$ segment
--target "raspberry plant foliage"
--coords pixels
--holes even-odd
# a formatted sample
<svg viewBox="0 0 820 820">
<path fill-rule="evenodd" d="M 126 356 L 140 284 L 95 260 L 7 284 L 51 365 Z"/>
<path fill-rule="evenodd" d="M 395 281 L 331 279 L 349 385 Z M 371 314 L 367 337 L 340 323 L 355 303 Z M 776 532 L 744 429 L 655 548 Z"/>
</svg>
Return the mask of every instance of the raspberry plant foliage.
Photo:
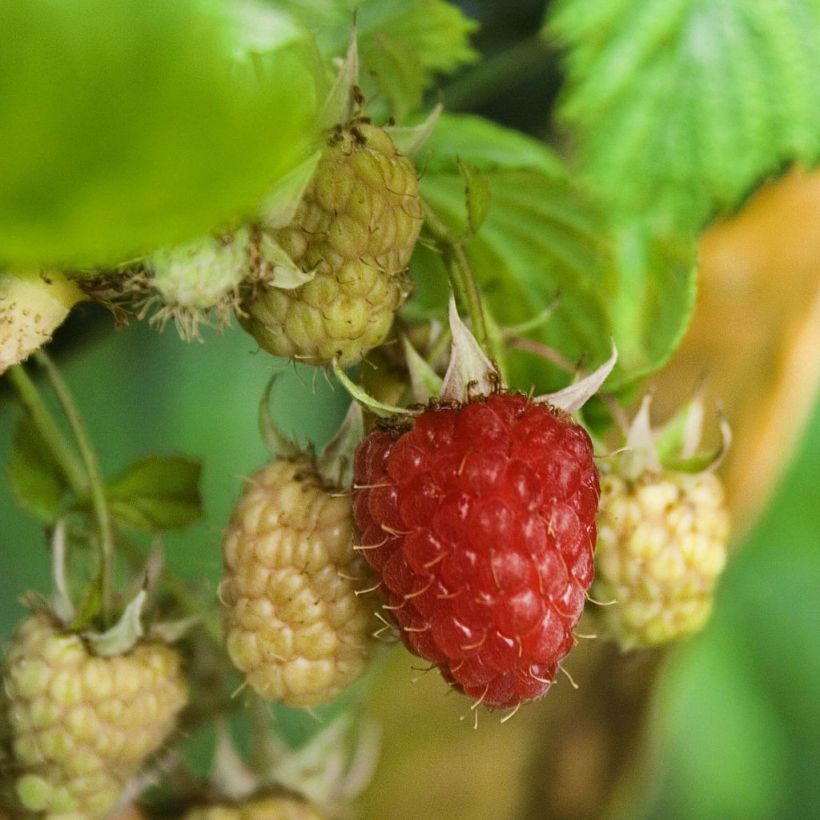
<svg viewBox="0 0 820 820">
<path fill-rule="evenodd" d="M 574 643 L 586 595 L 619 603 L 594 612 L 602 637 L 629 649 L 673 642 L 703 624 L 729 537 L 716 473 L 668 430 L 647 448 L 612 454 L 601 442 L 648 378 L 675 352 L 694 307 L 697 232 L 714 214 L 735 207 L 755 182 L 787 160 L 813 161 L 819 152 L 807 47 L 818 25 L 814 2 L 793 0 L 784 15 L 762 3 L 564 1 L 551 4 L 545 32 L 562 47 L 567 80 L 558 114 L 569 138 L 548 144 L 482 117 L 448 110 L 447 75 L 477 62 L 473 20 L 446 0 L 351 0 L 145 3 L 120 27 L 127 4 L 84 2 L 51 16 L 39 2 L 0 11 L 6 127 L 0 137 L 0 297 L 14 290 L 15 313 L 0 301 L 0 354 L 23 411 L 12 440 L 8 484 L 18 503 L 52 535 L 66 533 L 66 550 L 53 549 L 57 595 L 25 619 L 18 635 L 47 635 L 36 646 L 68 645 L 76 670 L 56 669 L 60 682 L 103 658 L 93 636 L 109 635 L 129 601 L 146 602 L 137 643 L 114 653 L 141 687 L 134 709 L 156 693 L 144 670 L 179 637 L 165 684 L 191 695 L 188 709 L 169 695 L 163 732 L 145 727 L 135 760 L 108 766 L 93 807 L 85 801 L 94 789 L 62 747 L 85 739 L 87 714 L 59 702 L 54 725 L 70 729 L 40 744 L 41 695 L 27 689 L 18 642 L 9 643 L 1 791 L 35 810 L 96 813 L 115 791 L 169 817 L 254 816 L 254 811 L 340 815 L 372 774 L 375 743 L 353 742 L 338 726 L 365 726 L 362 709 L 381 674 L 375 650 L 378 618 L 476 705 L 512 709 L 545 693 Z M 113 475 L 106 441 L 98 441 L 105 471 L 67 386 L 43 344 L 81 299 L 177 326 L 182 337 L 206 342 L 190 355 L 225 362 L 224 389 L 237 413 L 219 415 L 225 396 L 210 396 L 196 409 L 202 438 L 184 444 L 204 460 L 210 504 L 202 511 L 199 461 L 178 454 L 140 458 Z M 318 457 L 310 444 L 243 461 L 241 445 L 259 385 L 237 397 L 235 372 L 250 361 L 266 379 L 280 363 L 267 353 L 308 364 L 297 373 L 343 383 L 365 407 L 368 433 L 345 434 Z M 173 726 L 192 734 L 217 723 L 221 735 L 242 731 L 241 752 L 221 752 L 208 779 L 191 773 Z M 145 345 L 133 381 L 173 403 L 191 371 L 176 387 Z M 174 555 L 175 534 L 205 514 L 209 530 L 191 528 L 197 560 Z M 61 359 L 61 335 L 69 341 L 93 309 L 79 307 L 50 350 Z M 299 415 L 321 418 L 331 412 L 305 388 Z M 161 437 L 162 418 L 129 427 L 131 439 Z M 22 45 L 43 64 L 44 84 L 16 59 Z M 208 333 L 210 323 L 229 335 L 240 324 L 267 354 L 250 358 L 250 338 Z M 62 68 L 76 59 L 93 68 L 99 87 Z M 91 685 L 82 709 L 102 708 L 105 682 Z M 59 298 L 41 311 L 42 283 L 59 286 Z M 315 708 L 334 731 L 319 730 L 301 710 Z M 161 734 L 174 753 L 143 756 Z M 43 375 L 57 401 L 43 400 Z M 222 512 L 239 491 L 232 517 Z"/>
</svg>

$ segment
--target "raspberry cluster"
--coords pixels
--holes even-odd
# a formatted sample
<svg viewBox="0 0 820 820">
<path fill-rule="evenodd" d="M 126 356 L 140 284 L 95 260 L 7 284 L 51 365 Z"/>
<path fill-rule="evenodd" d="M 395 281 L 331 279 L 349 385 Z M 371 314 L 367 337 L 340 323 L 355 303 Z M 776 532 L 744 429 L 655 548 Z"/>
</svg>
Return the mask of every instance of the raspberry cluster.
<svg viewBox="0 0 820 820">
<path fill-rule="evenodd" d="M 499 393 L 456 407 L 428 407 L 409 429 L 378 429 L 367 436 L 357 450 L 354 473 L 354 512 L 365 557 L 382 579 L 381 593 L 408 649 L 438 666 L 446 679 L 455 687 L 492 708 L 510 707 L 543 695 L 554 680 L 558 664 L 575 642 L 571 631 L 580 617 L 592 578 L 599 482 L 589 435 L 566 414 L 517 393 Z"/>
</svg>

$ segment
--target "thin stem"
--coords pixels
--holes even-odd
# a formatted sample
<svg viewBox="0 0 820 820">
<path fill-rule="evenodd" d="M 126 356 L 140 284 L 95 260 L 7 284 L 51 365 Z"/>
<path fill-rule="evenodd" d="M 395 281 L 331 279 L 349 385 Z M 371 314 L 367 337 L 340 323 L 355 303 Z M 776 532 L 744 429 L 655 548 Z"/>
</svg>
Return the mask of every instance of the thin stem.
<svg viewBox="0 0 820 820">
<path fill-rule="evenodd" d="M 48 410 L 33 381 L 21 365 L 14 365 L 7 370 L 6 374 L 17 393 L 20 402 L 63 474 L 72 492 L 78 497 L 84 496 L 88 490 L 88 478 L 82 464 L 70 446 Z"/>
<path fill-rule="evenodd" d="M 44 351 L 40 350 L 34 355 L 38 362 L 45 370 L 71 427 L 87 473 L 91 500 L 99 532 L 100 552 L 100 582 L 103 616 L 107 624 L 112 614 L 113 606 L 113 584 L 114 562 L 113 529 L 105 493 L 105 487 L 97 457 L 76 406 L 66 385 L 54 364 Z"/>
<path fill-rule="evenodd" d="M 491 358 L 499 360 L 502 352 L 498 346 L 496 337 L 488 333 L 488 324 L 486 310 L 477 281 L 461 240 L 453 237 L 448 227 L 428 204 L 423 203 L 426 224 L 443 246 L 443 251 L 452 287 L 456 295 L 468 312 L 475 337 Z"/>
<path fill-rule="evenodd" d="M 275 752 L 271 745 L 270 724 L 270 713 L 268 704 L 258 695 L 253 695 L 251 702 L 251 746 L 249 754 L 249 762 L 253 770 L 261 777 L 266 777 L 275 761 Z"/>
<path fill-rule="evenodd" d="M 577 369 L 575 363 L 566 358 L 558 351 L 538 341 L 523 337 L 515 337 L 511 343 L 512 347 L 532 353 L 556 365 L 567 372 L 571 373 L 575 373 Z"/>
<path fill-rule="evenodd" d="M 450 244 L 447 255 L 450 259 L 451 278 L 458 281 L 462 297 L 465 302 L 473 324 L 473 331 L 477 339 L 483 348 L 492 354 L 492 350 L 488 350 L 489 340 L 484 307 L 474 273 L 461 241 Z"/>
</svg>

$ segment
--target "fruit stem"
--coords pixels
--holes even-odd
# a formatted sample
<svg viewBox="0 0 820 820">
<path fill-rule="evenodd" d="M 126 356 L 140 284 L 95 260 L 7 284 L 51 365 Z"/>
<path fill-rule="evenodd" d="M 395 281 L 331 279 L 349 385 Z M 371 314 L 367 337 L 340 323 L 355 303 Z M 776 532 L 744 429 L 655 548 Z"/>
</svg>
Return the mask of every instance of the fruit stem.
<svg viewBox="0 0 820 820">
<path fill-rule="evenodd" d="M 29 419 L 36 428 L 64 476 L 72 492 L 78 497 L 84 496 L 88 489 L 88 479 L 85 470 L 52 417 L 35 384 L 21 365 L 12 365 L 6 372 Z"/>
<path fill-rule="evenodd" d="M 45 352 L 41 350 L 34 354 L 37 361 L 45 371 L 56 394 L 71 428 L 87 474 L 92 505 L 99 532 L 100 559 L 99 580 L 102 604 L 103 618 L 107 626 L 112 615 L 113 605 L 113 585 L 114 557 L 112 524 L 107 503 L 104 484 L 98 460 L 82 420 L 66 384 L 63 380 L 54 364 Z"/>
<path fill-rule="evenodd" d="M 442 244 L 442 251 L 453 290 L 457 298 L 467 310 L 472 326 L 472 331 L 483 350 L 498 364 L 504 358 L 498 333 L 489 333 L 490 322 L 473 269 L 466 254 L 462 240 L 453 236 L 451 231 L 427 203 L 423 203 L 425 222 L 436 237 Z"/>
<path fill-rule="evenodd" d="M 269 704 L 259 696 L 254 694 L 251 701 L 251 731 L 249 759 L 250 766 L 254 773 L 261 779 L 267 778 L 275 761 L 275 751 L 271 745 L 270 724 L 271 716 Z"/>
</svg>

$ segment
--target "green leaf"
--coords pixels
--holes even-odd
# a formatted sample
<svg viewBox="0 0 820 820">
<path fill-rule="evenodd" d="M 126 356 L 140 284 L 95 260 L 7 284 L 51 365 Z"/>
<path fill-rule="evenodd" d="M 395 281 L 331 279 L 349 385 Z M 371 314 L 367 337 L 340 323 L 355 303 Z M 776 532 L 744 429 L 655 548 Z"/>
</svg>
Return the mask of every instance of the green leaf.
<svg viewBox="0 0 820 820">
<path fill-rule="evenodd" d="M 161 245 L 184 241 L 253 210 L 273 184 L 307 155 L 312 139 L 312 123 L 322 92 L 316 83 L 320 67 L 309 34 L 282 13 L 253 3 L 218 3 L 211 0 L 74 0 L 70 3 L 0 0 L 0 258 L 9 265 L 82 267 L 122 261 Z"/>
<path fill-rule="evenodd" d="M 540 313 L 561 292 L 561 301 L 551 320 L 537 334 L 540 341 L 553 345 L 573 360 L 587 354 L 595 365 L 608 358 L 611 329 L 604 307 L 602 290 L 604 258 L 600 240 L 601 232 L 595 212 L 578 195 L 557 160 L 546 147 L 513 132 L 474 117 L 443 115 L 419 160 L 427 169 L 421 185 L 424 198 L 455 235 L 464 235 L 468 228 L 464 202 L 464 180 L 458 168 L 459 160 L 481 170 L 493 198 L 479 234 L 464 241 L 465 251 L 495 318 L 503 325 L 516 325 Z M 414 256 L 412 270 L 420 290 L 420 303 L 427 312 L 444 310 L 437 302 L 447 294 L 447 275 L 439 256 L 421 245 Z M 512 372 L 512 385 L 526 387 L 535 382 L 539 388 L 562 386 L 569 378 L 535 357 L 518 356 Z"/>
<path fill-rule="evenodd" d="M 464 241 L 465 250 L 496 320 L 504 326 L 516 326 L 539 315 L 559 296 L 554 315 L 528 336 L 561 352 L 569 361 L 585 360 L 586 368 L 593 368 L 609 358 L 611 337 L 619 349 L 619 364 L 606 386 L 617 391 L 661 366 L 676 348 L 691 315 L 694 292 L 693 247 L 661 241 L 648 230 L 638 230 L 637 222 L 628 232 L 612 236 L 598 208 L 574 184 L 558 157 L 546 145 L 473 116 L 444 115 L 418 159 L 425 171 L 421 185 L 424 198 L 455 235 L 463 235 L 468 228 L 464 204 L 464 181 L 459 171 L 459 162 L 481 170 L 492 198 L 479 234 Z M 418 286 L 415 314 L 442 313 L 448 289 L 446 271 L 439 255 L 421 244 L 414 255 L 412 270 Z M 569 382 L 569 375 L 530 353 L 517 351 L 510 357 L 512 383 L 526 390 L 533 384 L 541 391 L 559 388 Z"/>
<path fill-rule="evenodd" d="M 543 144 L 514 130 L 504 128 L 479 116 L 443 114 L 439 119 L 433 132 L 421 152 L 424 168 L 430 172 L 452 172 L 459 159 L 484 172 L 506 170 L 529 170 L 536 171 L 548 178 L 566 178 L 567 172 L 561 160 Z"/>
<path fill-rule="evenodd" d="M 404 120 L 409 114 L 420 107 L 425 86 L 425 76 L 420 59 L 411 46 L 394 37 L 383 34 L 377 34 L 370 39 L 365 57 L 368 70 L 372 73 L 381 95 L 391 102 L 394 115 L 400 121 Z"/>
<path fill-rule="evenodd" d="M 666 363 L 681 342 L 695 307 L 697 276 L 697 247 L 695 241 L 673 236 L 662 236 L 654 233 L 646 222 L 635 220 L 631 225 L 612 228 L 611 250 L 614 257 L 604 277 L 604 291 L 607 311 L 610 318 L 613 336 L 618 341 L 621 371 L 627 376 L 621 384 L 613 383 L 619 388 L 632 383 L 656 371 Z"/>
<path fill-rule="evenodd" d="M 16 427 L 12 441 L 12 447 L 7 469 L 9 485 L 19 505 L 45 523 L 53 523 L 58 515 L 68 488 L 60 468 L 27 415 L 21 415 Z"/>
<path fill-rule="evenodd" d="M 820 3 L 814 0 L 616 0 L 559 0 L 547 21 L 547 32 L 566 47 L 565 63 L 568 79 L 560 114 L 578 139 L 580 165 L 594 187 L 610 201 L 615 212 L 628 221 L 636 214 L 653 212 L 665 231 L 696 231 L 717 211 L 733 210 L 763 178 L 791 162 L 815 163 L 820 155 L 820 86 L 817 82 L 817 57 L 820 40 Z"/>
<path fill-rule="evenodd" d="M 387 2 L 380 0 L 375 5 L 381 6 L 382 14 L 392 10 L 390 24 L 383 28 L 415 52 L 425 72 L 428 85 L 434 74 L 446 74 L 454 71 L 462 65 L 476 61 L 479 54 L 470 46 L 469 37 L 478 27 L 476 23 L 465 16 L 458 7 L 443 0 L 394 0 Z M 367 22 L 367 5 L 362 10 L 363 51 L 366 57 L 370 33 L 364 27 Z"/>
<path fill-rule="evenodd" d="M 123 526 L 146 532 L 157 532 L 184 527 L 202 516 L 202 504 L 199 491 L 201 463 L 183 457 L 167 456 L 153 456 L 135 462 L 108 485 L 107 494 L 112 513 Z"/>
<path fill-rule="evenodd" d="M 451 73 L 462 65 L 476 61 L 478 55 L 468 41 L 478 24 L 468 18 L 454 5 L 443 0 L 314 0 L 308 4 L 300 0 L 282 0 L 277 4 L 288 9 L 316 34 L 321 50 L 326 56 L 337 57 L 344 53 L 347 38 L 355 16 L 362 69 L 361 82 L 368 99 L 375 95 L 388 98 L 392 105 L 392 111 L 399 119 L 418 108 L 421 102 L 421 92 L 432 84 L 436 75 Z"/>
</svg>

